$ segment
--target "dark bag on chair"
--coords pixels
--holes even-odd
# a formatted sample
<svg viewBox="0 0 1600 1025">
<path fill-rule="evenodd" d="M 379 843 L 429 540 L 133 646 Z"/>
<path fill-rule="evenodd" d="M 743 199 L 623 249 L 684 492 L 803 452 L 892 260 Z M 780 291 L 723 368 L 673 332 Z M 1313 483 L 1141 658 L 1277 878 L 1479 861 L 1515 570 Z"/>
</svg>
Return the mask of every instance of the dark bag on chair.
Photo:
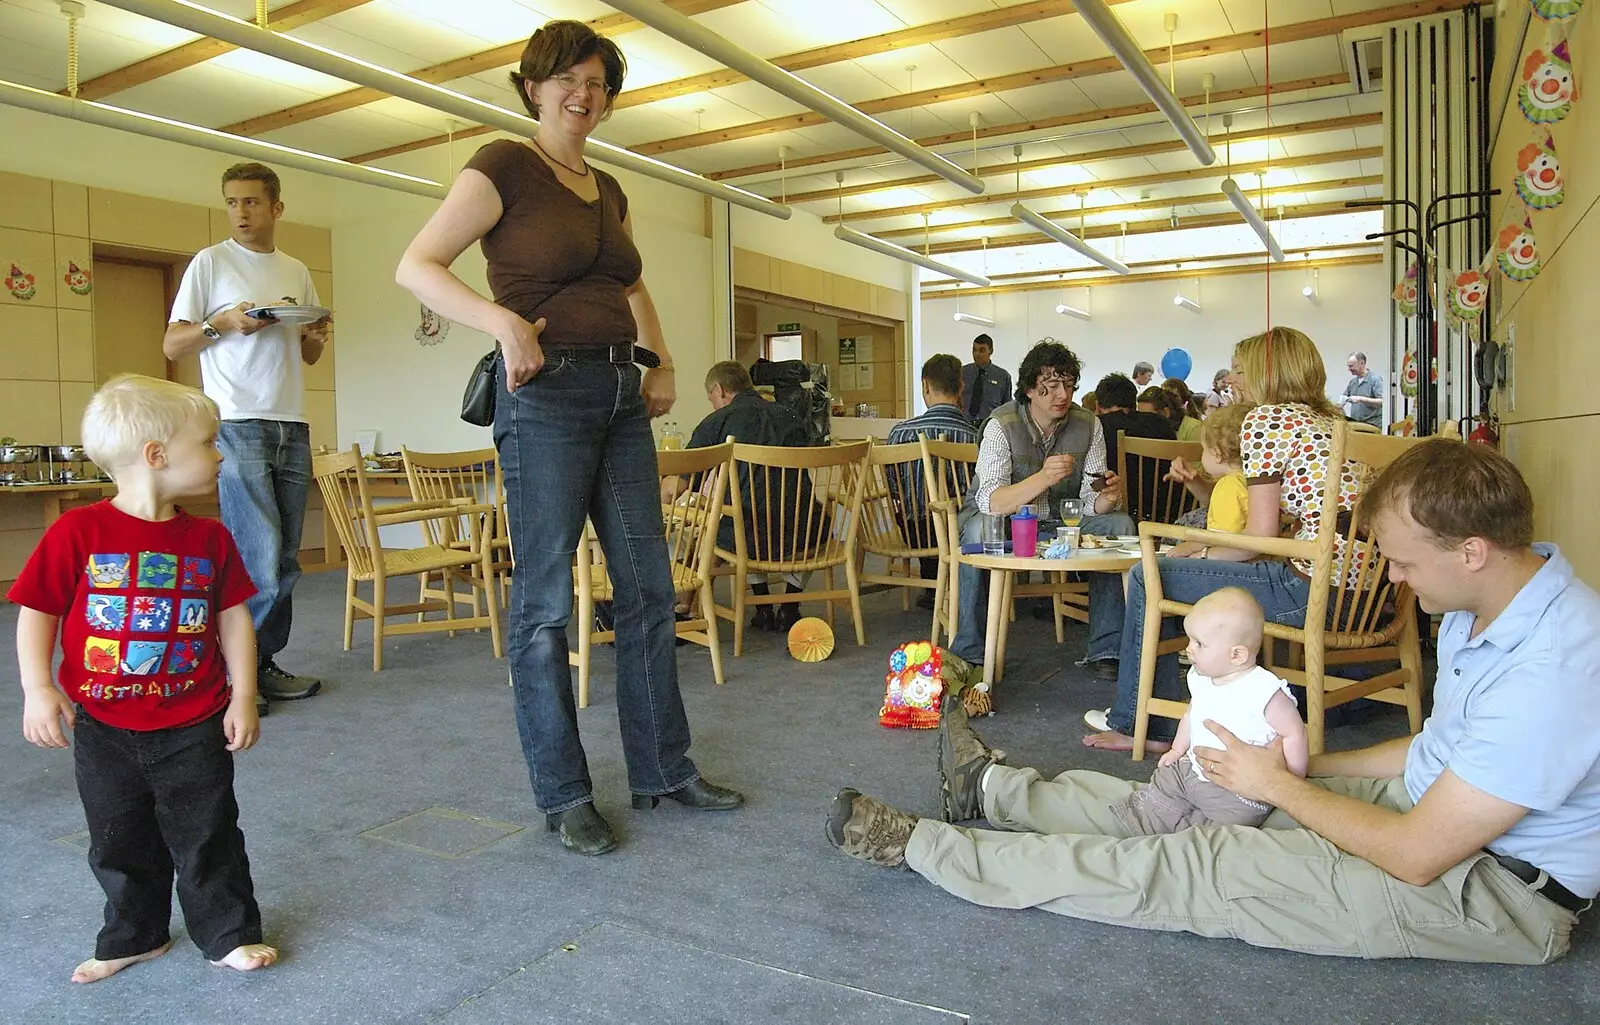
<svg viewBox="0 0 1600 1025">
<path fill-rule="evenodd" d="M 499 355 L 499 347 L 497 343 L 496 348 L 482 357 L 471 372 L 463 397 L 460 416 L 462 420 L 472 425 L 484 427 L 493 426 L 496 396 L 496 365 Z"/>
</svg>

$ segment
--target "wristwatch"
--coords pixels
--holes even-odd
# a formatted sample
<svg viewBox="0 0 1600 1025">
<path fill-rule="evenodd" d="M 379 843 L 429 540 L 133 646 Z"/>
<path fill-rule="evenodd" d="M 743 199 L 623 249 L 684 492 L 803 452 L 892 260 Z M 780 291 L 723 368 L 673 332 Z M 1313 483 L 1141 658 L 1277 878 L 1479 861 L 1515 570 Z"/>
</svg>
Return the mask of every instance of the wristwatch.
<svg viewBox="0 0 1600 1025">
<path fill-rule="evenodd" d="M 208 319 L 201 323 L 202 334 L 209 340 L 215 341 L 221 339 L 221 332 L 213 326 Z"/>
</svg>

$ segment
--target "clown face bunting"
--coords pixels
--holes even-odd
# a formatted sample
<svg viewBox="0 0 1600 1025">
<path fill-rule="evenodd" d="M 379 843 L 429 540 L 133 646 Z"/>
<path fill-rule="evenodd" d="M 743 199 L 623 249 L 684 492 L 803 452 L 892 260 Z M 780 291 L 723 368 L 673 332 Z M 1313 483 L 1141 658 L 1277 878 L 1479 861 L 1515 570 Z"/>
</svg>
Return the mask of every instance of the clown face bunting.
<svg viewBox="0 0 1600 1025">
<path fill-rule="evenodd" d="M 906 727 L 916 729 L 936 728 L 939 722 L 940 704 L 944 689 L 944 682 L 941 676 L 942 651 L 927 641 L 903 644 L 890 655 L 884 703 L 880 709 L 880 724 L 887 727 Z"/>
<path fill-rule="evenodd" d="M 1417 287 L 1418 267 L 1414 261 L 1407 269 L 1400 283 L 1395 286 L 1392 297 L 1400 314 L 1407 317 L 1416 316 L 1418 305 L 1418 292 Z"/>
<path fill-rule="evenodd" d="M 1570 110 L 1575 96 L 1575 82 L 1567 43 L 1563 41 L 1551 48 L 1549 53 L 1536 49 L 1524 61 L 1521 86 L 1518 93 L 1519 106 L 1526 119 L 1537 124 L 1548 124 L 1562 120 Z"/>
<path fill-rule="evenodd" d="M 1575 17 L 1582 9 L 1584 0 L 1531 0 L 1531 6 L 1534 14 L 1541 19 L 1548 21 L 1563 21 Z"/>
<path fill-rule="evenodd" d="M 1530 209 L 1543 210 L 1556 208 L 1564 199 L 1564 179 L 1551 137 L 1547 134 L 1543 143 L 1531 143 L 1519 151 L 1517 160 L 1519 172 L 1514 184 L 1517 194 Z"/>
<path fill-rule="evenodd" d="M 1527 281 L 1537 276 L 1541 268 L 1538 253 L 1536 239 L 1530 219 L 1525 218 L 1522 226 L 1509 225 L 1502 229 L 1498 237 L 1498 249 L 1497 262 L 1502 273 L 1511 281 Z"/>
<path fill-rule="evenodd" d="M 1488 293 L 1488 279 L 1477 270 L 1470 270 L 1457 275 L 1448 295 L 1449 320 L 1454 326 L 1475 325 L 1483 312 Z"/>
</svg>

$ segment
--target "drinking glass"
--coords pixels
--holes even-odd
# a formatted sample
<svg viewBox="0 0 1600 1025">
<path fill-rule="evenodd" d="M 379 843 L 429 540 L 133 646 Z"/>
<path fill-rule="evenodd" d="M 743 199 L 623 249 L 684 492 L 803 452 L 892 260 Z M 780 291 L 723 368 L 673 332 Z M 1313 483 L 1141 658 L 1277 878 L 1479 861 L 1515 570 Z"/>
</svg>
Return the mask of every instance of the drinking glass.
<svg viewBox="0 0 1600 1025">
<path fill-rule="evenodd" d="M 983 551 L 985 555 L 1004 555 L 1006 538 L 1006 517 L 999 515 L 987 514 L 983 516 L 982 533 Z"/>
<path fill-rule="evenodd" d="M 1083 502 L 1079 499 L 1063 499 L 1061 502 L 1060 521 L 1063 526 L 1077 527 L 1081 526 Z"/>
</svg>

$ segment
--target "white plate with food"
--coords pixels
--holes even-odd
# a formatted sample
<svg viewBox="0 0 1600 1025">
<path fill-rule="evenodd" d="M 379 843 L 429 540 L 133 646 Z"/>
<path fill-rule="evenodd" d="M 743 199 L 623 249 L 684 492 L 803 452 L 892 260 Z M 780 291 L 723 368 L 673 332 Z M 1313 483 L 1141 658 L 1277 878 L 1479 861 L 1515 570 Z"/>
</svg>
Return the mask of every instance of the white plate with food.
<svg viewBox="0 0 1600 1025">
<path fill-rule="evenodd" d="M 281 323 L 295 325 L 314 323 L 330 315 L 331 311 L 327 308 L 315 305 L 295 304 L 281 304 L 264 306 L 246 310 L 247 315 L 261 320 L 275 320 Z"/>
</svg>

